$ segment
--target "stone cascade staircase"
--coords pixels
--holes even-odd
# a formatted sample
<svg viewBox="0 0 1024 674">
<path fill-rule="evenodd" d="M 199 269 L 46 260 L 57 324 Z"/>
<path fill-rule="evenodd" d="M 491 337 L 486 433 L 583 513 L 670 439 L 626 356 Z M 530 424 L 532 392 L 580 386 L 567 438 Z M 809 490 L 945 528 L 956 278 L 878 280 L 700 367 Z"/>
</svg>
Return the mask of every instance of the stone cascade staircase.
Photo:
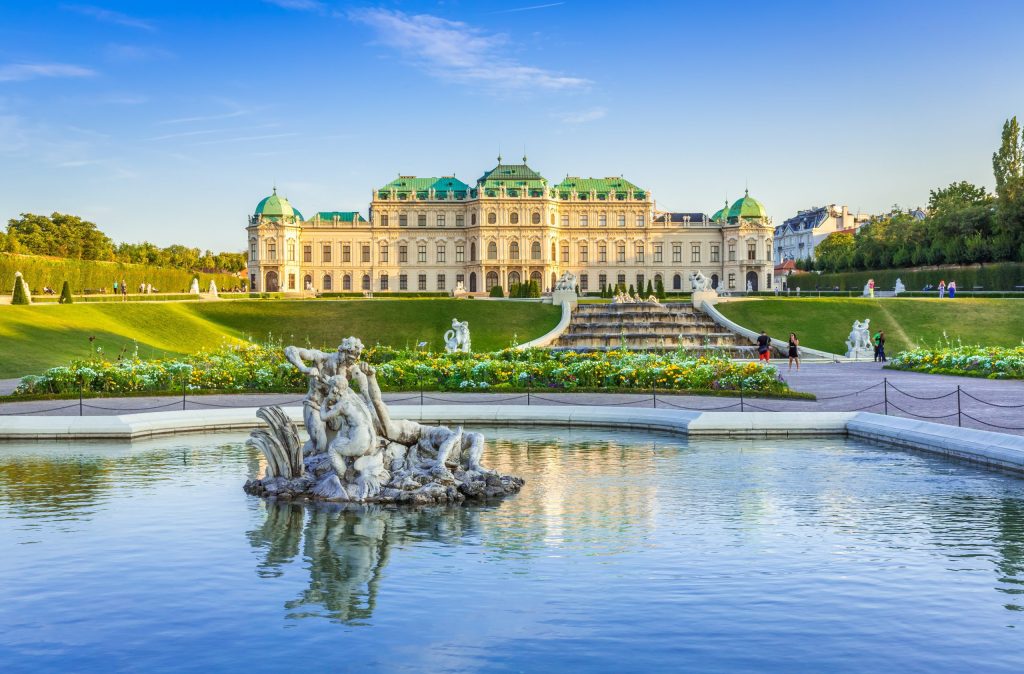
<svg viewBox="0 0 1024 674">
<path fill-rule="evenodd" d="M 678 348 L 701 350 L 713 349 L 727 352 L 736 357 L 756 357 L 756 349 L 748 339 L 716 324 L 712 319 L 689 303 L 670 303 L 662 304 L 582 304 L 577 307 L 567 329 L 550 347 L 557 350 L 600 351 L 620 348 L 623 343 L 631 350 L 674 350 Z"/>
</svg>

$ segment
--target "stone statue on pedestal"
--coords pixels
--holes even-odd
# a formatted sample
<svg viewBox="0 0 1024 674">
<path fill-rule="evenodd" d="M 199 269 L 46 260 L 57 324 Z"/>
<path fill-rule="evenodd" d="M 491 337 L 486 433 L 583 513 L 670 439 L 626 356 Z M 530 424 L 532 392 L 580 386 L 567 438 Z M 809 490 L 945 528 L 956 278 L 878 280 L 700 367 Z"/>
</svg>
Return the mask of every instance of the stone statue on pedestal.
<svg viewBox="0 0 1024 674">
<path fill-rule="evenodd" d="M 193 278 L 192 282 L 190 287 L 189 294 L 198 295 L 200 294 L 199 282 L 199 278 Z"/>
<path fill-rule="evenodd" d="M 847 348 L 846 356 L 849 358 L 858 358 L 872 356 L 874 355 L 874 350 L 871 343 L 870 328 L 869 330 L 870 319 L 866 319 L 862 322 L 855 320 L 853 323 L 852 329 L 846 342 Z"/>
<path fill-rule="evenodd" d="M 471 350 L 470 334 L 467 321 L 461 322 L 456 318 L 452 318 L 452 328 L 444 333 L 444 337 L 446 352 L 450 353 L 459 352 L 469 353 Z"/>
</svg>

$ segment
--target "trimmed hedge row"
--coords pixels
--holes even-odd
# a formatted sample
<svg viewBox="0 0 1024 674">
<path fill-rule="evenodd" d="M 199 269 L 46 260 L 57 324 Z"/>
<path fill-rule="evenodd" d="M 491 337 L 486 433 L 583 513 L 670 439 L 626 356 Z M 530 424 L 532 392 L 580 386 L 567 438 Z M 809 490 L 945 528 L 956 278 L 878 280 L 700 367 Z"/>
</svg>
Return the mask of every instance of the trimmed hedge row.
<svg viewBox="0 0 1024 674">
<path fill-rule="evenodd" d="M 1024 286 L 1024 263 L 1013 262 L 979 265 L 948 266 L 831 273 L 807 273 L 795 274 L 787 278 L 787 286 L 791 288 L 800 287 L 804 293 L 813 291 L 815 287 L 831 289 L 837 285 L 841 291 L 861 291 L 869 279 L 874 279 L 876 290 L 892 290 L 898 277 L 908 290 L 919 291 L 928 283 L 936 287 L 940 280 L 956 281 L 959 294 L 979 286 L 988 291 L 1015 291 L 1017 286 Z"/>
<path fill-rule="evenodd" d="M 212 278 L 220 289 L 242 284 L 240 279 L 230 274 L 212 274 L 161 267 L 123 263 L 0 253 L 0 293 L 9 294 L 13 289 L 15 272 L 21 271 L 34 296 L 40 295 L 44 286 L 58 290 L 67 279 L 73 293 L 80 294 L 87 290 L 96 291 L 103 289 L 112 294 L 114 281 L 120 283 L 123 278 L 131 292 L 143 283 L 148 283 L 164 292 L 187 292 L 194 276 L 199 276 L 200 288 L 205 291 Z"/>
</svg>

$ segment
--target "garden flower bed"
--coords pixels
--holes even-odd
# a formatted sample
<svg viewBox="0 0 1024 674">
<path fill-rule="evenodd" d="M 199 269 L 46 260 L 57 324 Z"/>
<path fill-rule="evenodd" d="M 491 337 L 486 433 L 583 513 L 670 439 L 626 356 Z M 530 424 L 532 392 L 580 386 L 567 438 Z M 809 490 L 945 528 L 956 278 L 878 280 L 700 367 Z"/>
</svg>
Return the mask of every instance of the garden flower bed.
<svg viewBox="0 0 1024 674">
<path fill-rule="evenodd" d="M 892 369 L 917 371 L 925 373 L 1012 379 L 1024 379 L 1024 345 L 1013 347 L 992 347 L 953 345 L 927 347 L 901 352 L 890 359 L 888 367 Z"/>
<path fill-rule="evenodd" d="M 715 353 L 698 355 L 683 351 L 653 354 L 624 351 L 585 353 L 506 349 L 489 353 L 449 354 L 376 347 L 365 350 L 363 359 L 374 366 L 383 390 L 498 391 L 541 390 L 573 391 L 649 389 L 699 391 L 743 391 L 785 395 L 791 392 L 774 367 L 748 362 L 735 362 Z M 305 389 L 305 378 L 285 360 L 281 344 L 226 344 L 217 349 L 174 359 L 143 360 L 133 356 L 109 360 L 100 354 L 47 370 L 41 375 L 24 377 L 15 395 L 77 394 L 80 388 L 88 393 L 121 393 L 179 391 L 245 391 L 266 392 Z"/>
</svg>

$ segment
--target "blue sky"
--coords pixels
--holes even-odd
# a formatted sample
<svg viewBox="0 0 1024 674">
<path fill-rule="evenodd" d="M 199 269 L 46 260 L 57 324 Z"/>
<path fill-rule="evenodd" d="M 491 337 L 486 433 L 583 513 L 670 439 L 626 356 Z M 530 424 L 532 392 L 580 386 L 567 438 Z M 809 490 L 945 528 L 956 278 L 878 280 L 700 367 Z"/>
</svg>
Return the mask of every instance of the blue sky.
<svg viewBox="0 0 1024 674">
<path fill-rule="evenodd" d="M 0 218 L 4 221 L 23 212 L 71 212 L 92 219 L 117 240 L 183 243 L 223 250 L 243 249 L 245 217 L 274 184 L 302 210 L 366 210 L 372 189 L 400 174 L 455 174 L 469 183 L 494 164 L 499 148 L 507 160 L 528 153 L 530 164 L 549 178 L 622 175 L 652 190 L 660 209 L 713 211 L 748 187 L 778 221 L 802 208 L 834 202 L 865 212 L 926 203 L 929 189 L 962 179 L 992 186 L 991 159 L 1004 118 L 1024 112 L 1024 40 L 1020 39 L 1024 2 L 709 3 L 543 0 L 347 3 L 328 0 L 252 0 L 145 2 L 27 0 L 8 4 L 0 34 Z"/>
</svg>

